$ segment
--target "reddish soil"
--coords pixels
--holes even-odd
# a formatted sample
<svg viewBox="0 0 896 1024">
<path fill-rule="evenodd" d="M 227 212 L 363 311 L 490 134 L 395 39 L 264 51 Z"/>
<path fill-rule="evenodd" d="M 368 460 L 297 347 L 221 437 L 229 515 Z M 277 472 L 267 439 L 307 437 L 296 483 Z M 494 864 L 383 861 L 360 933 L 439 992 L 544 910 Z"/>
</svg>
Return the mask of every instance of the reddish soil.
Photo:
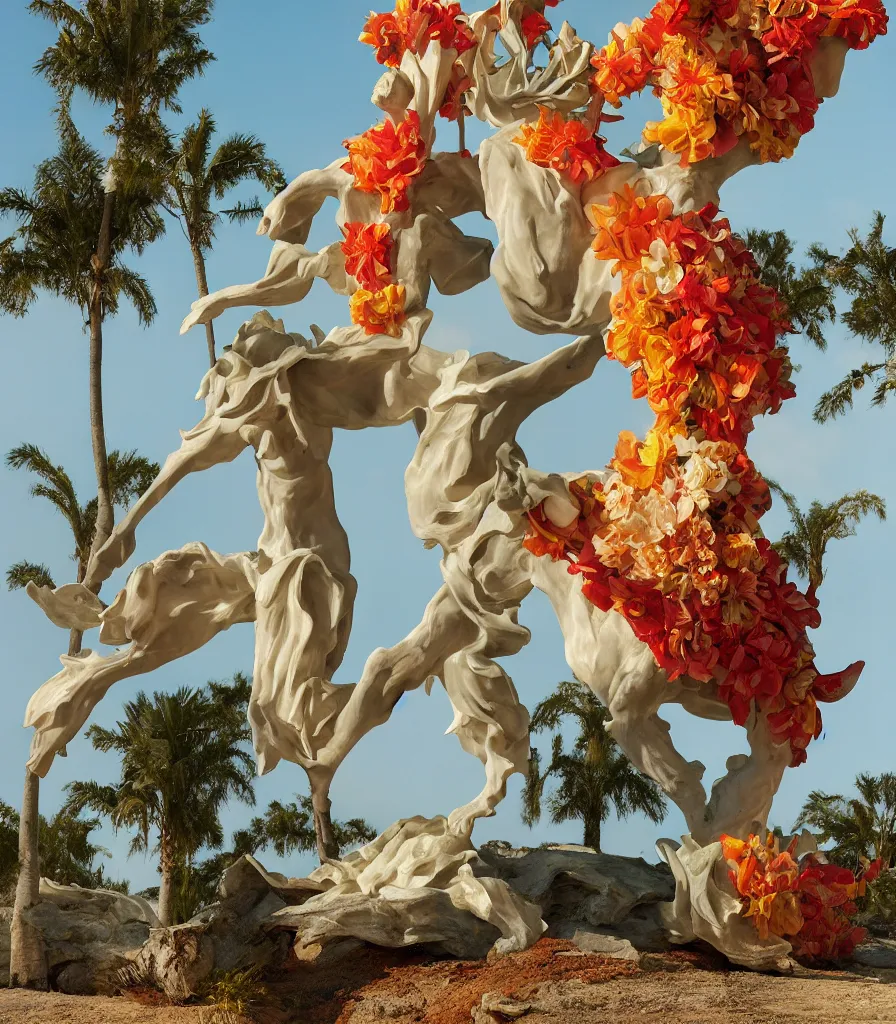
<svg viewBox="0 0 896 1024">
<path fill-rule="evenodd" d="M 568 942 L 544 939 L 532 949 L 491 963 L 438 961 L 419 953 L 364 949 L 330 965 L 293 964 L 269 980 L 269 1007 L 252 1018 L 260 1024 L 379 1024 L 507 1024 L 508 1018 L 479 1010 L 484 995 L 509 997 L 521 1003 L 521 1024 L 896 1024 L 896 971 L 855 973 L 805 972 L 801 977 L 774 977 L 727 969 L 716 956 L 684 951 L 642 958 L 641 965 L 580 953 Z M 156 1006 L 147 997 L 103 999 L 0 990 L 0 1024 L 202 1024 L 209 1019 L 201 1008 Z"/>
</svg>

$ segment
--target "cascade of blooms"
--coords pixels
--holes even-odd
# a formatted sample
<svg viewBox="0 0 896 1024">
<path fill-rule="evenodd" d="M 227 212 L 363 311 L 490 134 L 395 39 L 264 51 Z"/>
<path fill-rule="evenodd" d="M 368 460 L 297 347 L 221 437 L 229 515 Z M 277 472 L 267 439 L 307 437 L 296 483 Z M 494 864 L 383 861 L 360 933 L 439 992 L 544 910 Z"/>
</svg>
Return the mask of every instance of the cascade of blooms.
<svg viewBox="0 0 896 1024">
<path fill-rule="evenodd" d="M 355 177 L 354 189 L 381 197 L 381 214 L 402 213 L 410 208 L 409 190 L 426 167 L 428 156 L 418 113 L 409 109 L 402 120 L 396 123 L 389 118 L 344 144 L 350 155 L 343 168 Z M 394 239 L 387 223 L 346 223 L 343 246 L 347 273 L 355 277 L 360 287 L 349 300 L 352 322 L 363 327 L 367 334 L 399 335 L 405 319 L 405 288 L 392 277 Z M 374 47 L 377 61 L 389 67 L 398 67 L 406 51 L 422 57 L 431 44 L 463 54 L 477 43 L 459 3 L 434 0 L 398 0 L 394 11 L 370 15 L 359 40 Z M 471 83 L 461 64 L 456 63 L 440 106 L 441 115 L 454 121 L 462 115 L 463 95 Z"/>
<path fill-rule="evenodd" d="M 794 839 L 786 850 L 781 851 L 776 836 L 769 834 L 765 843 L 753 834 L 746 841 L 722 836 L 722 855 L 728 863 L 730 879 L 742 901 L 744 915 L 752 920 L 761 938 L 765 939 L 772 935 L 787 937 L 800 957 L 823 959 L 847 958 L 866 935 L 866 931 L 851 924 L 856 911 L 855 899 L 864 895 L 867 883 L 873 880 L 881 870 L 881 862 L 865 863 L 858 876 L 847 869 L 826 862 L 816 854 L 808 854 L 797 860 L 795 854 L 798 839 Z"/>
<path fill-rule="evenodd" d="M 355 177 L 354 189 L 381 196 L 381 213 L 388 214 L 409 209 L 408 189 L 427 164 L 426 145 L 420 133 L 420 117 L 415 111 L 409 111 L 398 125 L 389 119 L 344 144 L 350 157 L 342 167 Z M 346 271 L 356 277 L 360 288 L 351 296 L 350 309 L 353 323 L 363 326 L 368 334 L 386 334 L 397 336 L 405 319 L 404 306 L 405 294 L 403 286 L 393 282 L 391 265 L 393 245 L 391 230 L 386 223 L 367 224 L 354 222 L 345 225 L 346 238 L 341 247 L 346 258 Z"/>
<path fill-rule="evenodd" d="M 728 152 L 744 134 L 762 162 L 781 160 L 792 155 L 801 135 L 812 129 L 818 105 L 810 65 L 811 54 L 823 38 L 841 38 L 850 48 L 862 49 L 887 30 L 887 15 L 880 0 L 834 0 L 828 4 L 804 0 L 660 0 L 647 19 L 616 27 L 607 45 L 593 56 L 593 88 L 615 107 L 622 99 L 651 85 L 663 104 L 664 120 L 648 124 L 643 137 L 681 155 L 682 166 Z"/>
<path fill-rule="evenodd" d="M 766 712 L 775 738 L 791 744 L 794 765 L 805 761 L 805 749 L 822 728 L 818 704 L 840 688 L 841 677 L 819 675 L 806 631 L 821 624 L 814 595 L 804 596 L 786 577 L 786 568 L 758 527 L 770 504 L 769 489 L 746 454 L 745 443 L 756 416 L 777 411 L 794 393 L 789 356 L 779 341 L 790 325 L 775 292 L 759 282 L 754 259 L 713 207 L 677 216 L 666 196 L 641 196 L 628 185 L 605 206 L 591 210 L 598 229 L 593 245 L 598 258 L 613 261 L 622 286 L 612 299 L 614 321 L 607 340 L 607 354 L 633 369 L 633 396 L 646 398 L 657 419 L 643 442 L 623 431 L 608 473 L 575 481 L 570 487 L 581 513 L 565 530 L 550 522 L 541 507 L 529 515 L 533 530 L 525 545 L 533 552 L 571 561 L 571 571 L 582 574 L 584 595 L 604 611 L 620 611 L 669 676 L 717 682 L 737 724 L 745 724 L 754 705 Z"/>
</svg>

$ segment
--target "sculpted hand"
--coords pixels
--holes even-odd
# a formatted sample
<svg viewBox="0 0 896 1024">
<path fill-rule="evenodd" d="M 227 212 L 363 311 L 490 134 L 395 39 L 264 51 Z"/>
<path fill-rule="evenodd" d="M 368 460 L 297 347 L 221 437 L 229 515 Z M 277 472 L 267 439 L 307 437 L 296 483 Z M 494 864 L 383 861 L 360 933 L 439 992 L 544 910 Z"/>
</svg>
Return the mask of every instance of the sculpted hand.
<svg viewBox="0 0 896 1024">
<path fill-rule="evenodd" d="M 183 321 L 179 333 L 184 334 L 198 324 L 205 324 L 215 319 L 223 310 L 214 294 L 197 300 L 192 303 L 191 312 Z"/>
<path fill-rule="evenodd" d="M 28 582 L 26 589 L 26 594 L 41 607 L 52 623 L 61 628 L 85 631 L 100 625 L 104 606 L 97 596 L 82 583 L 69 584 L 53 590 L 48 587 L 39 587 L 33 582 Z"/>
</svg>

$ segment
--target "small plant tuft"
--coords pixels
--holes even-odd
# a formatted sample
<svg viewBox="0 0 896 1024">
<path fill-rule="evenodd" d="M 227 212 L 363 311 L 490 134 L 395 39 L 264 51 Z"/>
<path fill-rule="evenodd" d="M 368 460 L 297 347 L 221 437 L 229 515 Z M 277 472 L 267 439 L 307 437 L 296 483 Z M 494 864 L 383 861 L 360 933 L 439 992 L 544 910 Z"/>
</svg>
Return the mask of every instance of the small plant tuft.
<svg viewBox="0 0 896 1024">
<path fill-rule="evenodd" d="M 261 979 L 261 970 L 257 965 L 246 969 L 237 969 L 216 973 L 209 982 L 204 994 L 207 1006 L 202 1013 L 202 1024 L 253 1024 L 258 1021 L 263 1002 L 267 994 L 267 990 Z"/>
</svg>

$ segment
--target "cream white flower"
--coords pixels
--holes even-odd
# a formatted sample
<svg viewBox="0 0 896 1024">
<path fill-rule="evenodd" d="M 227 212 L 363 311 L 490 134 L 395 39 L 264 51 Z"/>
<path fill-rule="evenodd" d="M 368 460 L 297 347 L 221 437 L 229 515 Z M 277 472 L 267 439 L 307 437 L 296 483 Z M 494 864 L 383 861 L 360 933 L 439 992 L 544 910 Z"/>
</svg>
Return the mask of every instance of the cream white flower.
<svg viewBox="0 0 896 1024">
<path fill-rule="evenodd" d="M 672 292 L 684 277 L 684 270 L 681 265 L 674 260 L 673 256 L 665 242 L 660 239 L 654 239 L 649 248 L 649 256 L 642 257 L 642 268 L 654 275 L 658 291 L 662 294 L 668 294 Z"/>
</svg>

